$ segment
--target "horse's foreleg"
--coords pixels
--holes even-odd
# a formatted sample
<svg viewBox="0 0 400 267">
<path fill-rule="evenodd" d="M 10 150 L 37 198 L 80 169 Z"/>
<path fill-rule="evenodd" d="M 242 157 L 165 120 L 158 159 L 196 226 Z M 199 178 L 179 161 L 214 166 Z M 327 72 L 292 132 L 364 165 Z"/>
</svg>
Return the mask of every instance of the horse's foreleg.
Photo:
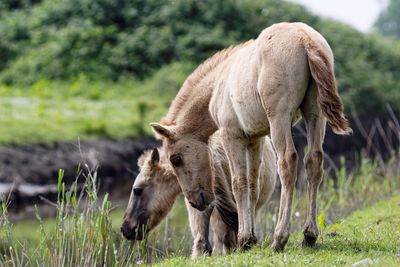
<svg viewBox="0 0 400 267">
<path fill-rule="evenodd" d="M 246 155 L 247 145 L 240 137 L 236 138 L 225 131 L 221 129 L 221 133 L 224 149 L 228 158 L 230 170 L 232 178 L 232 190 L 237 205 L 239 222 L 238 237 L 238 246 L 243 249 L 247 249 L 257 242 L 254 232 L 254 223 L 252 211 L 252 207 L 250 197 L 249 184 L 247 178 Z"/>
<path fill-rule="evenodd" d="M 213 234 L 213 249 L 212 254 L 215 255 L 223 255 L 227 252 L 224 251 L 224 238 L 226 231 L 227 228 L 224 222 L 223 222 L 217 209 L 214 209 L 210 220 L 211 229 Z"/>
<path fill-rule="evenodd" d="M 324 155 L 322 145 L 325 132 L 326 120 L 321 111 L 318 105 L 316 105 L 317 101 L 317 91 L 314 84 L 313 84 L 308 91 L 304 102 L 301 107 L 302 113 L 305 123 L 307 131 L 307 135 L 308 151 L 304 158 L 304 163 L 307 177 L 308 197 L 307 219 L 305 224 L 303 245 L 308 246 L 314 246 L 319 234 L 316 220 L 317 214 L 317 197 L 319 186 L 322 180 L 323 174 L 323 159 Z"/>
<path fill-rule="evenodd" d="M 272 141 L 278 156 L 278 172 L 281 183 L 281 196 L 279 213 L 274 235 L 274 240 L 271 246 L 274 251 L 283 250 L 288 240 L 290 232 L 290 225 L 292 202 L 296 179 L 297 165 L 297 153 L 292 139 L 291 122 L 291 118 L 290 114 L 285 115 L 285 114 L 270 118 L 270 124 Z"/>
<path fill-rule="evenodd" d="M 190 227 L 193 239 L 192 258 L 194 258 L 205 255 L 211 255 L 212 251 L 211 245 L 209 241 L 209 229 L 210 217 L 213 210 L 210 208 L 202 212 L 192 207 L 185 198 L 185 202 L 189 217 Z"/>
</svg>

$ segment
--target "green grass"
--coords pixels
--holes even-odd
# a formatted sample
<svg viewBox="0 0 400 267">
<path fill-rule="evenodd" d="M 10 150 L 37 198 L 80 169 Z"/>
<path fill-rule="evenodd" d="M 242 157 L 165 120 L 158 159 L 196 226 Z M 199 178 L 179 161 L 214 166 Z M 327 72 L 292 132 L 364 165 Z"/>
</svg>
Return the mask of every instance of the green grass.
<svg viewBox="0 0 400 267">
<path fill-rule="evenodd" d="M 101 137 L 110 137 L 119 138 L 136 136 L 150 132 L 148 126 L 149 122 L 158 120 L 166 109 L 169 102 L 165 98 L 157 99 L 152 98 L 146 100 L 146 96 L 140 97 L 129 96 L 124 98 L 93 100 L 78 98 L 63 100 L 56 99 L 24 98 L 3 98 L 0 102 L 0 109 L 3 110 L 0 120 L 0 125 L 8 125 L 2 129 L 0 136 L 0 143 L 6 144 L 9 143 L 30 143 L 75 140 L 79 138 L 86 139 Z M 140 103 L 146 103 L 147 109 L 145 116 L 142 120 L 138 114 Z"/>
<path fill-rule="evenodd" d="M 65 141 L 80 139 L 89 139 L 102 137 L 115 138 L 133 137 L 152 133 L 148 123 L 158 120 L 166 114 L 171 101 L 191 68 L 183 64 L 174 63 L 161 69 L 151 78 L 144 80 L 127 79 L 114 82 L 106 81 L 92 81 L 82 76 L 73 81 L 53 81 L 41 80 L 30 86 L 24 85 L 0 85 L 0 124 L 5 125 L 0 132 L 0 144 L 16 143 L 21 144 L 42 142 Z"/>
<path fill-rule="evenodd" d="M 172 258 L 161 262 L 156 266 L 277 266 L 347 266 L 367 258 L 371 259 L 374 265 L 381 266 L 400 266 L 400 194 L 390 199 L 381 201 L 373 206 L 355 212 L 346 218 L 341 220 L 334 224 L 322 229 L 322 234 L 315 248 L 302 248 L 301 243 L 302 237 L 301 233 L 297 233 L 291 237 L 283 253 L 276 253 L 269 249 L 267 242 L 247 252 L 237 253 L 228 256 L 224 256 L 194 260 L 182 257 Z"/>
<path fill-rule="evenodd" d="M 349 216 L 321 229 L 321 237 L 316 248 L 305 248 L 301 247 L 302 234 L 298 232 L 291 237 L 285 251 L 281 253 L 274 253 L 268 247 L 268 241 L 248 252 L 238 253 L 226 256 L 199 259 L 194 261 L 181 256 L 157 262 L 159 266 L 277 266 L 337 266 L 348 265 L 366 258 L 370 258 L 376 266 L 395 266 L 400 264 L 400 210 L 400 194 L 390 199 L 381 201 L 365 209 L 357 211 Z M 14 226 L 14 237 L 21 242 L 26 242 L 30 244 L 30 248 L 40 246 L 40 223 L 36 221 L 27 221 L 19 223 Z M 170 230 L 176 228 L 185 228 L 186 220 L 180 217 L 184 214 L 182 205 L 178 205 L 169 219 L 173 224 L 169 225 Z M 116 234 L 122 218 L 122 209 L 110 212 L 109 217 Z M 55 219 L 43 220 L 43 226 L 48 232 L 55 227 L 57 223 Z M 161 239 L 166 226 L 165 222 L 152 237 L 153 243 Z M 167 253 L 169 257 L 176 255 L 187 255 L 188 252 L 186 248 L 184 251 L 171 251 Z M 182 232 L 169 233 L 168 239 L 180 239 Z M 188 246 L 187 239 L 185 244 L 175 244 L 176 247 Z M 160 249 L 162 244 L 157 244 Z M 129 245 L 126 241 L 125 246 Z"/>
<path fill-rule="evenodd" d="M 216 266 L 223 265 L 241 266 L 252 265 L 330 265 L 341 265 L 355 262 L 368 257 L 379 265 L 392 266 L 398 258 L 399 249 L 400 191 L 400 182 L 398 161 L 392 160 L 382 167 L 371 160 L 364 158 L 360 169 L 347 174 L 344 169 L 338 170 L 336 184 L 331 178 L 327 178 L 320 188 L 319 201 L 319 220 L 321 236 L 315 249 L 301 249 L 301 232 L 307 201 L 307 196 L 300 187 L 295 196 L 293 206 L 292 228 L 295 232 L 291 238 L 284 253 L 273 253 L 268 247 L 268 237 L 272 234 L 277 208 L 279 204 L 276 196 L 261 212 L 258 225 L 267 237 L 265 243 L 246 253 L 237 253 L 228 256 L 190 261 L 187 257 L 190 253 L 191 239 L 185 207 L 181 197 L 165 221 L 152 232 L 146 243 L 130 243 L 123 238 L 119 230 L 122 220 L 124 206 L 113 206 L 108 199 L 97 196 L 96 189 L 92 186 L 97 174 L 88 173 L 83 197 L 80 202 L 74 186 L 67 191 L 62 182 L 62 171 L 59 178 L 59 195 L 55 218 L 42 219 L 40 218 L 13 223 L 9 221 L 6 205 L 0 207 L 3 212 L 0 217 L 0 266 L 94 266 L 98 265 L 113 266 L 128 266 L 138 263 L 157 263 L 166 266 L 172 265 L 183 266 L 195 264 L 199 266 L 212 265 Z M 369 205 L 381 199 L 389 199 L 393 194 L 397 197 L 379 203 L 370 208 Z M 352 210 L 365 208 L 347 217 Z"/>
<path fill-rule="evenodd" d="M 181 254 L 188 254 L 191 243 L 191 238 L 187 223 L 187 217 L 185 207 L 182 199 L 179 199 L 168 216 L 157 228 L 154 232 L 151 233 L 149 241 L 154 248 L 167 250 L 163 253 L 170 253 L 179 252 Z M 41 228 L 43 228 L 45 232 L 53 234 L 57 224 L 57 218 L 46 218 L 41 221 L 34 219 L 28 219 L 13 223 L 12 226 L 13 238 L 21 243 L 26 242 L 29 247 L 35 247 L 39 245 L 42 237 Z M 122 238 L 119 233 L 119 229 L 122 223 L 124 210 L 121 206 L 110 210 L 109 216 L 110 226 L 114 234 Z M 0 238 L 6 236 L 5 229 L 0 230 Z M 173 238 L 178 235 L 181 238 Z M 162 244 L 165 240 L 168 244 Z"/>
</svg>

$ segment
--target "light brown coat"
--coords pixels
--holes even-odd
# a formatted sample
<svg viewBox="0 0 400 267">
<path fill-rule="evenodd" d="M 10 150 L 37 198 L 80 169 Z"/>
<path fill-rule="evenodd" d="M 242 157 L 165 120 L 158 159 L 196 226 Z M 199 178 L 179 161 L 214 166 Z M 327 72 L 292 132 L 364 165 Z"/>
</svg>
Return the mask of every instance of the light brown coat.
<svg viewBox="0 0 400 267">
<path fill-rule="evenodd" d="M 213 240 L 212 245 L 212 254 L 225 254 L 232 249 L 236 249 L 236 238 L 238 227 L 238 217 L 231 186 L 231 177 L 227 158 L 224 151 L 219 133 L 217 131 L 211 138 L 209 146 L 213 169 L 215 173 L 214 189 L 215 199 L 212 206 L 206 210 L 201 212 L 191 206 L 185 198 L 185 201 L 189 217 L 189 221 L 193 239 L 192 257 L 211 253 L 211 246 L 209 240 L 209 226 L 211 226 Z M 156 149 L 144 153 L 139 159 L 140 172 L 136 178 L 124 217 L 122 231 L 128 239 L 142 239 L 145 233 L 151 230 L 163 220 L 171 209 L 177 197 L 182 191 L 167 158 L 162 151 Z M 258 186 L 257 211 L 261 208 L 269 199 L 275 187 L 277 173 L 276 162 L 276 156 L 270 139 L 266 138 L 262 151 L 263 155 L 259 169 Z"/>
<path fill-rule="evenodd" d="M 327 120 L 336 134 L 350 134 L 351 130 L 343 113 L 343 106 L 337 91 L 334 70 L 333 54 L 326 40 L 312 28 L 302 23 L 279 23 L 265 29 L 255 40 L 221 51 L 200 65 L 187 79 L 173 102 L 167 115 L 158 123 L 151 124 L 154 130 L 163 140 L 163 148 L 173 167 L 184 194 L 192 206 L 203 211 L 213 200 L 212 188 L 208 181 L 213 177 L 207 143 L 210 136 L 218 129 L 221 135 L 223 144 L 229 163 L 234 197 L 237 204 L 239 220 L 238 241 L 241 248 L 250 248 L 257 240 L 254 234 L 258 167 L 261 157 L 261 151 L 263 136 L 270 135 L 278 157 L 278 171 L 282 187 L 279 214 L 271 247 L 275 250 L 282 250 L 289 239 L 291 211 L 298 156 L 292 138 L 292 125 L 301 117 L 305 120 L 309 150 L 304 159 L 308 184 L 309 200 L 306 225 L 304 231 L 304 245 L 313 246 L 318 238 L 318 230 L 316 222 L 318 189 L 322 179 L 324 154 L 322 147 Z"/>
</svg>

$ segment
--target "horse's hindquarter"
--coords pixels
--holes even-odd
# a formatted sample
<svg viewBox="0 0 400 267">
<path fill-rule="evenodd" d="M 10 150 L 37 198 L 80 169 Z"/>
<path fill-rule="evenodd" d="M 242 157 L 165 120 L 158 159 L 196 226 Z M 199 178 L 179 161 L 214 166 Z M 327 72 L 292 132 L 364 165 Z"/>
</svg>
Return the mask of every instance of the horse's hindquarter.
<svg viewBox="0 0 400 267">
<path fill-rule="evenodd" d="M 304 98 L 309 83 L 310 73 L 306 51 L 303 42 L 304 34 L 302 29 L 296 24 L 281 23 L 272 26 L 264 30 L 257 39 L 260 59 L 261 63 L 258 82 L 258 90 L 264 107 L 269 117 L 278 116 L 282 116 L 289 114 L 293 117 Z"/>
<path fill-rule="evenodd" d="M 268 116 L 272 116 L 277 113 L 287 112 L 293 116 L 299 115 L 296 111 L 303 100 L 309 81 L 309 69 L 306 54 L 301 41 L 301 33 L 296 25 L 288 24 L 279 24 L 265 29 L 254 42 L 240 49 L 228 60 L 223 65 L 216 76 L 216 90 L 210 105 L 210 110 L 219 128 L 224 127 L 231 131 L 236 130 L 243 132 L 249 137 L 256 137 L 265 135 L 269 133 L 269 127 Z"/>
</svg>

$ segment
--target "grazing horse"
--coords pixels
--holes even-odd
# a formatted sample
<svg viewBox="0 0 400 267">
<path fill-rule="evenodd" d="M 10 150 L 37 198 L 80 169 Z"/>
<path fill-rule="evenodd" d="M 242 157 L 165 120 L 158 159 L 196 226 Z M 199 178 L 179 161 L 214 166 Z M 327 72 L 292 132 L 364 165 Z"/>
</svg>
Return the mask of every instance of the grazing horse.
<svg viewBox="0 0 400 267">
<path fill-rule="evenodd" d="M 135 180 L 121 229 L 124 236 L 129 239 L 136 240 L 142 239 L 146 233 L 158 225 L 171 209 L 177 197 L 182 191 L 172 168 L 162 150 L 155 149 L 151 151 L 146 151 L 138 160 L 140 171 Z M 212 254 L 225 254 L 232 249 L 236 249 L 238 224 L 237 212 L 231 188 L 231 177 L 227 160 L 218 131 L 210 139 L 209 147 L 215 179 L 213 186 L 216 199 L 211 207 L 202 212 L 198 211 L 185 201 L 189 217 L 189 221 L 193 239 L 192 257 L 211 253 L 211 246 L 208 237 L 210 224 L 213 235 L 213 245 Z M 261 208 L 270 197 L 274 189 L 277 175 L 276 158 L 270 138 L 265 138 L 260 166 L 260 170 L 258 178 L 258 185 L 257 210 Z"/>
<path fill-rule="evenodd" d="M 279 23 L 271 26 L 262 31 L 258 38 L 219 52 L 199 66 L 186 80 L 171 105 L 168 114 L 158 123 L 151 124 L 154 131 L 162 138 L 164 152 L 169 159 L 185 196 L 193 207 L 204 211 L 213 200 L 210 179 L 213 175 L 208 149 L 208 139 L 216 130 L 220 130 L 223 146 L 227 156 L 232 177 L 233 194 L 237 205 L 239 222 L 238 241 L 240 247 L 249 248 L 257 241 L 254 233 L 257 181 L 258 168 L 261 157 L 261 142 L 264 136 L 270 134 L 278 159 L 278 172 L 281 183 L 281 195 L 279 213 L 271 246 L 273 250 L 283 250 L 289 237 L 291 212 L 298 156 L 292 139 L 292 126 L 302 116 L 306 125 L 308 149 L 304 159 L 308 186 L 309 198 L 303 245 L 314 246 L 318 236 L 318 230 L 316 221 L 317 209 L 317 193 L 323 174 L 323 159 L 324 155 L 322 145 L 325 133 L 326 119 L 336 134 L 346 135 L 352 132 L 344 115 L 343 106 L 337 91 L 334 70 L 333 54 L 327 42 L 317 31 L 303 23 Z"/>
</svg>

